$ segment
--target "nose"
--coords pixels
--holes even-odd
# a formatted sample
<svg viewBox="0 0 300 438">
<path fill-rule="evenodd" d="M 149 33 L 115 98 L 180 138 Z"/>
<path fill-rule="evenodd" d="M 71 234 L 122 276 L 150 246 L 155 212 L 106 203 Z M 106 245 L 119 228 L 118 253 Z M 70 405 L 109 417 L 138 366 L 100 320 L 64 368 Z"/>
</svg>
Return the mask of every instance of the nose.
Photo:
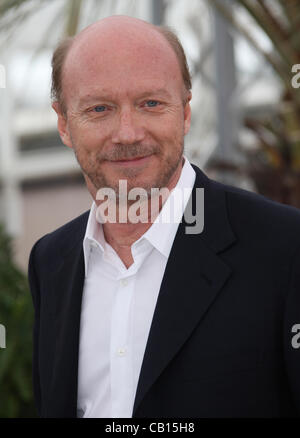
<svg viewBox="0 0 300 438">
<path fill-rule="evenodd" d="M 129 108 L 128 108 L 121 111 L 118 116 L 118 120 L 115 127 L 112 138 L 112 142 L 116 144 L 133 144 L 142 141 L 144 138 L 144 131 L 141 125 L 138 120 L 138 115 L 134 114 L 134 110 Z"/>
</svg>

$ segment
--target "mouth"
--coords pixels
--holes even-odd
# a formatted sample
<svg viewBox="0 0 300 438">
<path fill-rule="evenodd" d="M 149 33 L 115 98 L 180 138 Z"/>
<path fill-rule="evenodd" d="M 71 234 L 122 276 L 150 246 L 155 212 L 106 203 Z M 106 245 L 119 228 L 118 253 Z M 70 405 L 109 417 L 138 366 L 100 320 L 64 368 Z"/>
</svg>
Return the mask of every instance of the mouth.
<svg viewBox="0 0 300 438">
<path fill-rule="evenodd" d="M 136 157 L 128 159 L 127 158 L 125 159 L 109 161 L 111 163 L 115 165 L 126 166 L 138 165 L 146 163 L 150 158 L 151 158 L 152 154 L 151 155 L 145 156 Z"/>
</svg>

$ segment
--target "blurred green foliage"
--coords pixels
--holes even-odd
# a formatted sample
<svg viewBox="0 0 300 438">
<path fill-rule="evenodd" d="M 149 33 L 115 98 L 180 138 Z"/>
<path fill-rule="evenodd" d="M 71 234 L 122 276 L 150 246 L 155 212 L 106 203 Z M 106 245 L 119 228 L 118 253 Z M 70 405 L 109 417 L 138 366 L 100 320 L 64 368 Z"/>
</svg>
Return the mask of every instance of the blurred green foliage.
<svg viewBox="0 0 300 438">
<path fill-rule="evenodd" d="M 25 275 L 17 268 L 12 259 L 12 242 L 10 237 L 4 232 L 4 228 L 0 223 L 0 324 L 4 325 L 6 329 L 6 349 L 0 349 L 0 418 L 29 417 L 36 417 L 36 413 L 33 400 L 32 379 L 32 341 L 33 309 L 31 297 L 27 280 Z"/>
</svg>

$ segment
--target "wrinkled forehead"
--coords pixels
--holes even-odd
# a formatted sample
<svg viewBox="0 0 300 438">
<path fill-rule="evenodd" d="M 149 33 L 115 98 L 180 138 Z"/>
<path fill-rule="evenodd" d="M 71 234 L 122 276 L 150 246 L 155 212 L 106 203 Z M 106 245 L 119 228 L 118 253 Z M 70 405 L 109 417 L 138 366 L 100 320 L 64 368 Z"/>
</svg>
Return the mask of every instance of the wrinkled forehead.
<svg viewBox="0 0 300 438">
<path fill-rule="evenodd" d="M 161 87 L 166 86 L 173 82 L 175 87 L 182 87 L 182 80 L 180 66 L 174 51 L 164 37 L 151 28 L 135 26 L 131 29 L 127 26 L 120 26 L 119 29 L 106 28 L 87 31 L 79 38 L 75 40 L 66 58 L 63 69 L 63 94 L 71 95 L 84 92 L 84 89 L 93 89 L 98 87 L 109 88 L 109 86 L 128 88 L 141 85 L 141 81 L 147 82 L 147 88 L 152 84 Z"/>
</svg>

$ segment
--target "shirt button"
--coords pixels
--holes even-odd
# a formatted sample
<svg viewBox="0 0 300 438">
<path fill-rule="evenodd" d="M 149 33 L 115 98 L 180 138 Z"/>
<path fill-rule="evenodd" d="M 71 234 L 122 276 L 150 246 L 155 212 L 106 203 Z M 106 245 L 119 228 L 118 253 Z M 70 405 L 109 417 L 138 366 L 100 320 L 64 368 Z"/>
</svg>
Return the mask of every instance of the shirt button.
<svg viewBox="0 0 300 438">
<path fill-rule="evenodd" d="M 126 353 L 126 349 L 122 348 L 119 348 L 118 351 L 118 355 L 120 356 L 124 356 Z"/>
<path fill-rule="evenodd" d="M 91 241 L 91 245 L 94 249 L 95 248 L 98 246 L 96 242 L 95 241 Z"/>
<path fill-rule="evenodd" d="M 128 280 L 126 279 L 122 279 L 121 282 L 122 287 L 123 286 L 127 286 L 128 284 Z"/>
</svg>

